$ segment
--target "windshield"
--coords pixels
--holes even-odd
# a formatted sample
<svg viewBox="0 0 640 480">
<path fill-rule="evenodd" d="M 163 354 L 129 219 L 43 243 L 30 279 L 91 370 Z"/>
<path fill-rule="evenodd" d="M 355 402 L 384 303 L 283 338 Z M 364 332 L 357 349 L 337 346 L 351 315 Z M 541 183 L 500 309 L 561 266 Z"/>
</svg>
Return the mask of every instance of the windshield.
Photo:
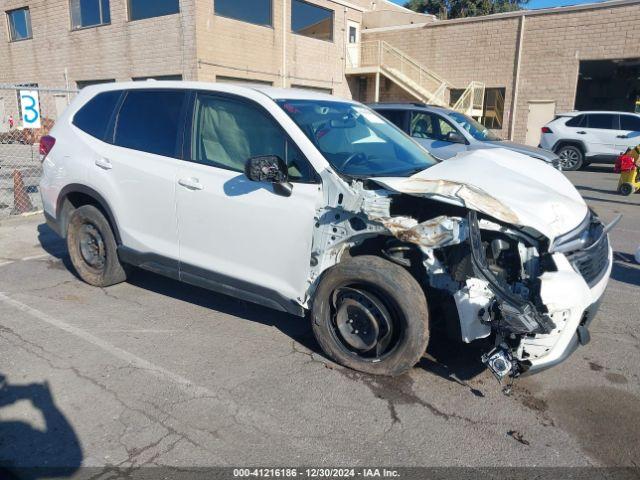
<svg viewBox="0 0 640 480">
<path fill-rule="evenodd" d="M 472 118 L 458 112 L 449 112 L 448 115 L 470 134 L 474 139 L 481 141 L 501 141 L 502 139 L 494 134 L 481 124 Z"/>
<path fill-rule="evenodd" d="M 356 177 L 395 176 L 408 176 L 438 163 L 431 155 L 392 124 L 366 107 L 345 102 L 308 100 L 279 100 L 277 102 L 314 144 L 332 166 L 340 173 Z"/>
</svg>

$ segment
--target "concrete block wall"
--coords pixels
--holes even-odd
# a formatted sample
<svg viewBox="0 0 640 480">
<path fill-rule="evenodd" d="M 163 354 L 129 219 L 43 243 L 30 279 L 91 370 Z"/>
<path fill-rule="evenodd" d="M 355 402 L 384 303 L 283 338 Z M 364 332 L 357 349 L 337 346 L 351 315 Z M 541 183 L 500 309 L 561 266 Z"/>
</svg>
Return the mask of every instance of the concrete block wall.
<svg viewBox="0 0 640 480">
<path fill-rule="evenodd" d="M 362 12 L 328 0 L 316 0 L 312 3 L 334 11 L 334 29 L 332 41 L 326 41 L 295 34 L 291 30 L 291 0 L 273 0 L 273 26 L 256 25 L 215 15 L 215 0 L 196 0 L 197 20 L 196 25 L 198 80 L 213 81 L 218 75 L 222 76 L 270 82 L 276 87 L 299 85 L 332 90 L 337 96 L 352 97 L 344 73 L 345 64 L 346 22 L 350 20 L 361 22 Z"/>
<path fill-rule="evenodd" d="M 128 18 L 126 0 L 110 0 L 111 24 L 71 31 L 69 0 L 6 0 L 3 4 L 4 11 L 29 5 L 33 35 L 32 39 L 9 43 L 7 17 L 2 11 L 0 18 L 2 29 L 0 33 L 0 82 L 8 83 L 19 82 L 23 83 L 32 82 L 44 87 L 65 87 L 65 68 L 70 86 L 75 89 L 77 81 L 112 79 L 123 81 L 142 76 L 182 74 L 184 79 L 193 79 L 195 75 L 195 11 L 191 0 L 181 0 L 179 14 L 129 22 Z"/>
<path fill-rule="evenodd" d="M 536 100 L 556 101 L 556 112 L 574 109 L 580 60 L 640 58 L 640 36 L 637 32 L 640 19 L 640 1 L 628 1 L 573 7 L 536 12 L 520 12 L 469 19 L 436 22 L 420 27 L 373 29 L 364 33 L 363 40 L 385 40 L 401 50 L 458 87 L 463 88 L 472 80 L 482 81 L 489 87 L 505 87 L 505 105 L 504 128 L 498 133 L 508 138 L 514 91 L 520 16 L 525 13 L 518 92 L 513 129 L 514 140 L 524 142 L 527 128 L 528 102 Z"/>
<path fill-rule="evenodd" d="M 552 100 L 556 102 L 556 111 L 560 112 L 574 109 L 580 60 L 592 60 L 640 58 L 640 36 L 637 29 L 640 24 L 640 3 L 632 5 L 573 11 L 527 17 L 525 24 L 523 47 L 522 52 L 521 77 L 516 114 L 515 139 L 524 140 L 526 133 L 528 106 L 529 100 Z"/>
<path fill-rule="evenodd" d="M 508 124 L 511 101 L 510 93 L 513 89 L 515 50 L 518 32 L 518 17 L 497 20 L 468 23 L 435 22 L 427 27 L 365 32 L 363 36 L 364 40 L 384 40 L 416 60 L 428 69 L 441 76 L 455 87 L 464 89 L 471 80 L 482 81 L 489 87 L 502 87 L 506 89 L 504 126 Z M 505 136 L 507 132 L 504 128 L 499 134 Z M 396 100 L 405 100 L 403 96 Z"/>
</svg>

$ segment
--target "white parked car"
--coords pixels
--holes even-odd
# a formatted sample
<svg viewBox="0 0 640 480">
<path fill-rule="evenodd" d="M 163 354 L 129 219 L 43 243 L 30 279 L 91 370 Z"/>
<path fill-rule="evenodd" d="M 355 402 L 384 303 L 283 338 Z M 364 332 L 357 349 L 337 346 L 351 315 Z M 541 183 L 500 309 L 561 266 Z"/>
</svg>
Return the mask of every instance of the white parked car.
<svg viewBox="0 0 640 480">
<path fill-rule="evenodd" d="M 580 112 L 576 111 L 561 114 L 542 128 L 540 147 L 557 153 L 561 160 L 561 164 L 564 170 L 577 170 L 591 163 L 614 163 L 618 156 L 630 147 L 634 147 L 640 144 L 640 115 L 627 112 L 586 111 Z"/>
<path fill-rule="evenodd" d="M 451 304 L 453 313 L 442 318 L 464 343 L 494 335 L 496 344 L 482 359 L 499 378 L 538 371 L 556 364 L 589 339 L 587 327 L 595 315 L 613 264 L 607 230 L 562 173 L 532 157 L 500 149 L 473 151 L 441 163 L 387 120 L 360 104 L 309 91 L 184 82 L 104 84 L 83 89 L 41 144 L 44 172 L 41 189 L 47 221 L 66 240 L 73 266 L 84 281 L 102 288 L 126 280 L 131 265 L 302 317 L 309 315 L 318 343 L 330 358 L 349 367 L 374 374 L 399 375 L 420 360 L 429 340 L 429 315 L 445 309 L 429 308 Z"/>
</svg>

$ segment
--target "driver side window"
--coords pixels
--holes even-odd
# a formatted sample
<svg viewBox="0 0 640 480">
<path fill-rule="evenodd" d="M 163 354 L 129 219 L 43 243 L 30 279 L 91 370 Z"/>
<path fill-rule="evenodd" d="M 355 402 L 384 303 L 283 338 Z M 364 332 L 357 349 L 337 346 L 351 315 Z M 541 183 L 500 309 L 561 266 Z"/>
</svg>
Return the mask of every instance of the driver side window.
<svg viewBox="0 0 640 480">
<path fill-rule="evenodd" d="M 410 135 L 415 138 L 432 139 L 436 139 L 434 129 L 433 115 L 425 113 L 412 113 L 410 128 Z"/>
<path fill-rule="evenodd" d="M 195 104 L 192 143 L 192 161 L 244 173 L 246 161 L 253 156 L 275 155 L 283 159 L 287 164 L 290 182 L 316 182 L 316 176 L 311 166 L 297 147 L 290 141 L 277 123 L 259 108 L 248 103 L 218 96 L 198 93 Z"/>
</svg>

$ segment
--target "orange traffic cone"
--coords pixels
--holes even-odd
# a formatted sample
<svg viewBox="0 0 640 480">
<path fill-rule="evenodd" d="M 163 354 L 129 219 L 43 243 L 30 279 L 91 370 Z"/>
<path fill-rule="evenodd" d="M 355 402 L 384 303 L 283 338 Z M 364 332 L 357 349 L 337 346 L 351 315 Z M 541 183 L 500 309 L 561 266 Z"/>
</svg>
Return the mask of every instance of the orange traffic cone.
<svg viewBox="0 0 640 480">
<path fill-rule="evenodd" d="M 17 169 L 13 171 L 14 195 L 14 206 L 12 214 L 16 215 L 32 211 L 33 207 L 25 186 L 21 172 Z"/>
</svg>

